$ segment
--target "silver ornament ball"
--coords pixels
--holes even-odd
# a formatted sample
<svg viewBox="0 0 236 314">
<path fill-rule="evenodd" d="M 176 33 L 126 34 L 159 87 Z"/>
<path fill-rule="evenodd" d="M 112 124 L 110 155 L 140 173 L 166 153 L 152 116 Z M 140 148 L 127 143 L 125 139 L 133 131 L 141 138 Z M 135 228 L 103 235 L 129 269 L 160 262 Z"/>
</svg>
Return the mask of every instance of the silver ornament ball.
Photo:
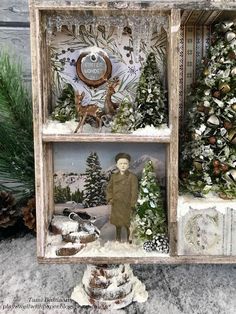
<svg viewBox="0 0 236 314">
<path fill-rule="evenodd" d="M 208 118 L 207 122 L 209 126 L 215 127 L 219 126 L 220 122 L 218 118 L 214 115 L 212 115 Z"/>
<path fill-rule="evenodd" d="M 221 26 L 221 30 L 224 32 L 228 31 L 234 24 L 233 22 L 229 21 L 225 21 L 223 22 L 222 22 Z"/>
<path fill-rule="evenodd" d="M 234 32 L 230 31 L 225 34 L 225 39 L 229 42 L 231 42 L 235 39 L 236 35 Z"/>
<path fill-rule="evenodd" d="M 225 178 L 228 182 L 232 183 L 232 182 L 236 183 L 236 169 L 233 169 L 225 173 Z"/>
<path fill-rule="evenodd" d="M 234 76 L 236 75 L 236 67 L 233 67 L 231 71 L 231 75 Z"/>
</svg>

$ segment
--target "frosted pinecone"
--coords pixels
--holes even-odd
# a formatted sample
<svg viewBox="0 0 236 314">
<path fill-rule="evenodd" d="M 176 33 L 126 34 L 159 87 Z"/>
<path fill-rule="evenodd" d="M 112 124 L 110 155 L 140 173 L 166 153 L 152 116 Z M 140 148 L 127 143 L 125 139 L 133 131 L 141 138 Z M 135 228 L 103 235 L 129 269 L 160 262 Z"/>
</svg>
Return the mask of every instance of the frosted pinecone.
<svg viewBox="0 0 236 314">
<path fill-rule="evenodd" d="M 148 252 L 154 251 L 155 250 L 155 246 L 153 242 L 154 241 L 149 240 L 151 241 L 145 241 L 143 245 L 144 250 Z"/>
<path fill-rule="evenodd" d="M 155 250 L 161 253 L 169 253 L 169 242 L 168 237 L 162 234 L 157 234 L 156 237 L 155 235 L 151 241 L 153 245 L 155 248 Z"/>
</svg>

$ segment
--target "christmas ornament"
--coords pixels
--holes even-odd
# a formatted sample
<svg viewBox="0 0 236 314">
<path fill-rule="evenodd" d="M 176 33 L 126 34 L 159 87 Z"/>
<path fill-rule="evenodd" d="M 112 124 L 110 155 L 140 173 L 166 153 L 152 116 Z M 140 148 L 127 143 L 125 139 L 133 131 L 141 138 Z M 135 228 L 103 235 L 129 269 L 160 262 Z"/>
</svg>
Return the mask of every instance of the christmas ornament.
<svg viewBox="0 0 236 314">
<path fill-rule="evenodd" d="M 230 31 L 228 31 L 225 35 L 225 37 L 226 41 L 231 42 L 232 42 L 232 41 L 236 36 L 236 34 L 234 32 Z"/>
<path fill-rule="evenodd" d="M 219 168 L 214 168 L 213 172 L 214 174 L 214 175 L 218 176 L 220 173 L 221 172 Z"/>
<path fill-rule="evenodd" d="M 230 51 L 228 54 L 228 59 L 233 60 L 235 60 L 236 59 L 236 55 L 234 51 Z"/>
<path fill-rule="evenodd" d="M 234 76 L 236 75 L 236 67 L 233 67 L 231 71 L 231 75 Z"/>
<path fill-rule="evenodd" d="M 221 96 L 221 94 L 219 90 L 217 90 L 213 92 L 212 96 L 216 98 L 220 98 Z"/>
<path fill-rule="evenodd" d="M 202 169 L 202 163 L 204 163 L 200 160 L 194 160 L 193 162 L 193 166 L 194 166 L 196 170 L 201 171 Z"/>
<path fill-rule="evenodd" d="M 17 220 L 17 212 L 15 206 L 15 199 L 12 194 L 5 191 L 0 191 L 0 228 L 6 228 L 15 224 Z"/>
<path fill-rule="evenodd" d="M 231 105 L 231 107 L 235 112 L 236 110 L 236 103 L 235 103 Z"/>
<path fill-rule="evenodd" d="M 219 162 L 221 161 L 215 160 L 213 162 L 213 168 L 214 166 L 213 172 L 215 175 L 219 175 L 222 171 L 224 173 L 228 171 L 228 165 L 221 163 Z"/>
<path fill-rule="evenodd" d="M 232 129 L 233 125 L 232 122 L 226 121 L 224 121 L 224 125 L 223 123 L 225 129 L 230 130 L 228 129 Z"/>
<path fill-rule="evenodd" d="M 233 183 L 231 182 L 236 183 L 236 170 L 234 169 L 231 170 L 225 173 L 225 178 L 228 182 Z"/>
<path fill-rule="evenodd" d="M 221 166 L 220 165 L 220 162 L 217 160 L 213 160 L 213 164 L 214 168 L 217 167 Z"/>
<path fill-rule="evenodd" d="M 211 73 L 210 72 L 208 68 L 205 68 L 203 72 L 204 75 L 207 76 Z"/>
<path fill-rule="evenodd" d="M 229 84 L 228 84 L 224 82 L 223 82 L 219 84 L 219 90 L 223 93 L 225 94 L 229 92 L 231 88 L 230 88 Z"/>
<path fill-rule="evenodd" d="M 204 112 L 205 108 L 203 105 L 199 105 L 197 108 L 198 111 L 200 112 Z"/>
<path fill-rule="evenodd" d="M 226 32 L 234 25 L 234 23 L 230 21 L 226 21 L 222 22 L 220 27 L 221 31 Z"/>
<path fill-rule="evenodd" d="M 227 172 L 229 169 L 228 165 L 224 164 L 222 164 L 221 163 L 220 168 L 222 171 L 223 172 Z"/>
<path fill-rule="evenodd" d="M 208 118 L 207 122 L 209 126 L 214 127 L 218 127 L 220 123 L 219 119 L 214 115 L 212 115 Z"/>
<path fill-rule="evenodd" d="M 208 107 L 206 108 L 210 107 L 210 102 L 206 100 L 205 100 L 203 104 L 204 104 L 204 107 Z"/>
<path fill-rule="evenodd" d="M 230 43 L 231 46 L 235 47 L 236 45 L 236 38 L 234 38 Z"/>
<path fill-rule="evenodd" d="M 36 231 L 36 209 L 35 198 L 31 198 L 27 203 L 27 206 L 23 208 L 22 207 L 22 211 L 24 223 L 29 229 L 34 231 L 35 233 Z"/>
<path fill-rule="evenodd" d="M 216 137 L 214 136 L 212 136 L 208 139 L 210 144 L 214 145 L 216 142 Z"/>
<path fill-rule="evenodd" d="M 234 145 L 236 145 L 236 129 L 231 129 L 228 134 L 228 138 L 230 142 Z"/>
</svg>

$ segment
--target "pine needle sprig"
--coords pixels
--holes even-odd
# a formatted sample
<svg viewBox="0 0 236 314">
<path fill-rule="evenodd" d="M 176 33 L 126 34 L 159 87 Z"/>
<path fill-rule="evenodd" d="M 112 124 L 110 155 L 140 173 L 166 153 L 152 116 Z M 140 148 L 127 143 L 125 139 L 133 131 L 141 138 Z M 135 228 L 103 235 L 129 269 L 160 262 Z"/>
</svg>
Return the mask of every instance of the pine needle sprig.
<svg viewBox="0 0 236 314">
<path fill-rule="evenodd" d="M 13 58 L 6 52 L 1 52 L 0 55 L 0 137 L 0 189 L 11 191 L 14 195 L 17 201 L 20 201 L 26 199 L 34 194 L 34 161 L 33 138 L 32 107 L 31 98 L 24 84 L 22 70 L 20 63 L 12 62 Z"/>
</svg>

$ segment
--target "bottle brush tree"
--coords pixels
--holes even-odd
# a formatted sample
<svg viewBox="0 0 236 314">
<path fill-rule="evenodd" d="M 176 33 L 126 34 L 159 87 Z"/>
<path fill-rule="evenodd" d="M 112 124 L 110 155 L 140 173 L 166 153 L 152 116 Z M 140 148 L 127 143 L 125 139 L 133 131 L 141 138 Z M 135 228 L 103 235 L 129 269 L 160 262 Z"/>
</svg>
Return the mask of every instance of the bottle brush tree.
<svg viewBox="0 0 236 314">
<path fill-rule="evenodd" d="M 162 85 L 159 71 L 155 57 L 155 53 L 150 53 L 147 58 L 146 63 L 141 74 L 139 81 L 135 103 L 135 110 L 136 118 L 135 129 L 139 128 L 143 128 L 148 125 L 151 126 L 158 127 L 159 125 L 167 123 L 167 104 L 166 93 Z"/>
<path fill-rule="evenodd" d="M 154 172 L 152 161 L 151 160 L 146 163 L 144 167 L 140 184 L 139 193 L 136 209 L 135 226 L 136 224 L 136 233 L 137 237 L 143 240 L 148 240 L 152 239 L 156 235 L 162 234 L 165 235 L 167 231 L 167 226 L 165 210 L 163 197 L 159 183 L 157 181 L 156 176 Z"/>
<path fill-rule="evenodd" d="M 182 148 L 181 159 L 181 176 L 183 189 L 198 195 L 206 194 L 210 191 L 214 191 L 224 198 L 232 198 L 236 197 L 236 49 L 236 25 L 232 22 L 224 22 L 216 25 L 212 38 L 212 42 L 208 50 L 207 55 L 203 61 L 203 67 L 202 72 L 195 85 L 196 85 L 190 96 L 189 102 L 191 106 L 187 120 Z"/>
</svg>

